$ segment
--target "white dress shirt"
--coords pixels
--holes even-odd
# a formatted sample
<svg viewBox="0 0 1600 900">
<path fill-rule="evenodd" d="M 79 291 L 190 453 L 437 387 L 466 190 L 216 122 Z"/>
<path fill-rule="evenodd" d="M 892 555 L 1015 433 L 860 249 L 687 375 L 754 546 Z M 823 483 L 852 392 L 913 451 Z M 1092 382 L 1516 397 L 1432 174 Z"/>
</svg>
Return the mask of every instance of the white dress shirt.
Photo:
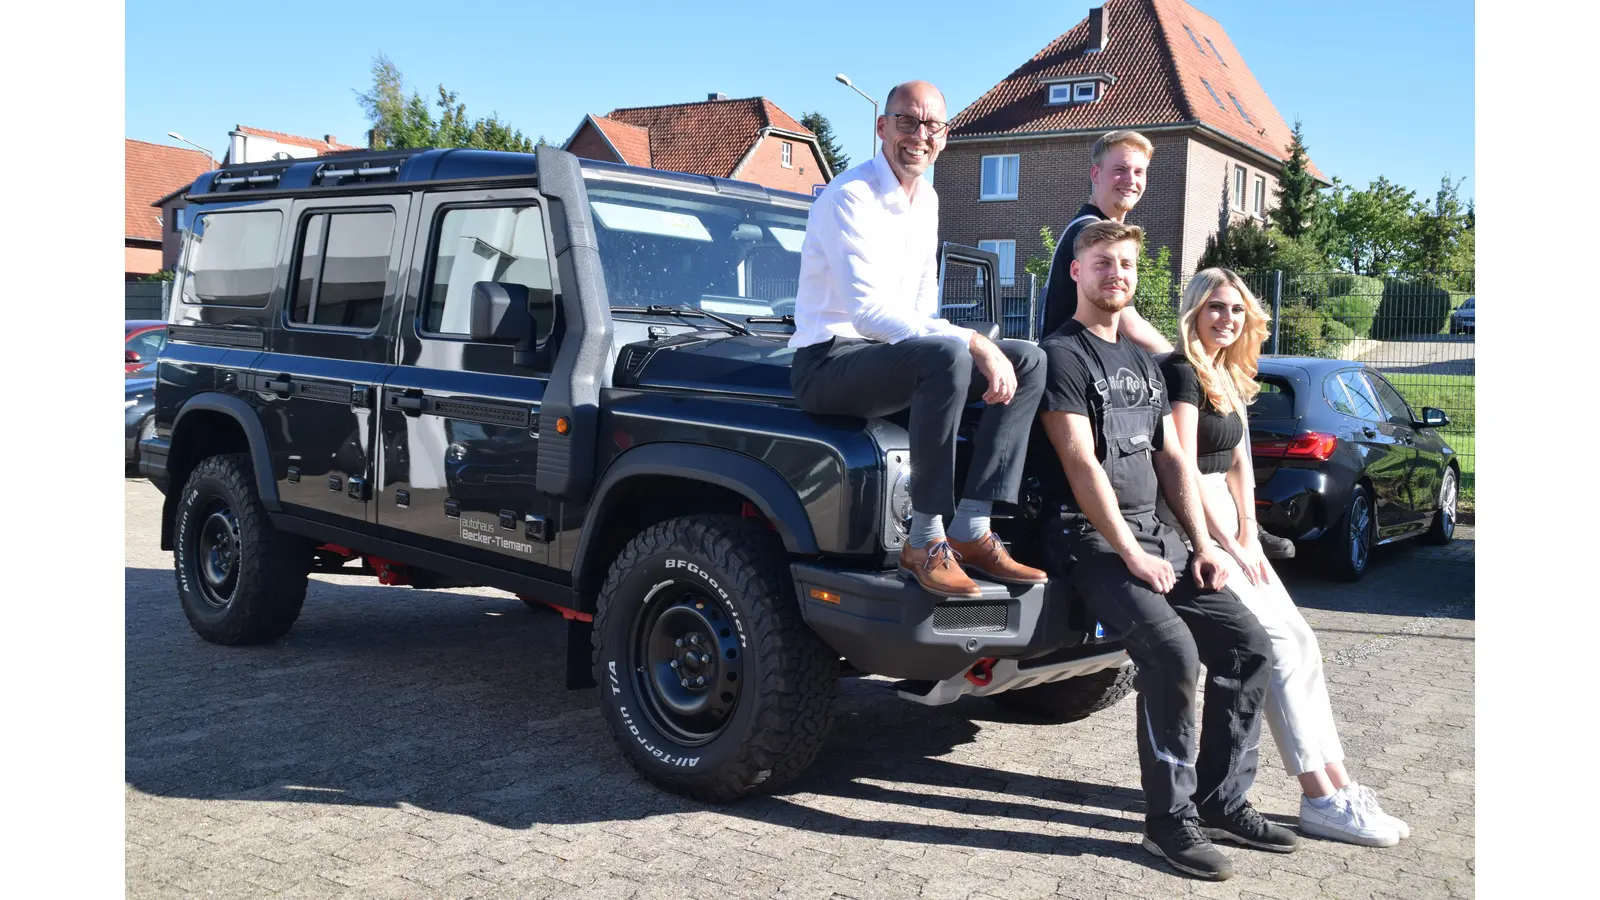
<svg viewBox="0 0 1600 900">
<path fill-rule="evenodd" d="M 973 332 L 938 317 L 937 251 L 938 200 L 932 185 L 921 179 L 909 198 L 881 151 L 870 160 L 853 167 L 832 181 L 814 202 L 810 210 L 802 250 L 794 316 L 797 328 L 788 345 L 797 349 L 839 336 L 895 343 L 914 337 L 941 336 L 968 342 Z"/>
</svg>

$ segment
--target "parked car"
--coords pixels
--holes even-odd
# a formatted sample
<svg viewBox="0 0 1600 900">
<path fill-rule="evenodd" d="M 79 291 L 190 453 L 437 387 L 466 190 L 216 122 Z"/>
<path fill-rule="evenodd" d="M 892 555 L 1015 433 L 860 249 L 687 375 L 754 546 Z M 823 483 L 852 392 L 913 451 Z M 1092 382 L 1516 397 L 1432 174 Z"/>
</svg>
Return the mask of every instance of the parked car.
<svg viewBox="0 0 1600 900">
<path fill-rule="evenodd" d="M 159 320 L 125 320 L 125 371 L 130 373 L 139 369 L 146 364 L 156 359 L 167 338 L 167 323 Z"/>
<path fill-rule="evenodd" d="M 1475 314 L 1475 297 L 1468 297 L 1464 303 L 1452 312 L 1450 318 L 1450 334 L 1470 333 L 1474 332 Z"/>
<path fill-rule="evenodd" d="M 1419 535 L 1433 543 L 1448 543 L 1454 536 L 1461 468 L 1455 452 L 1438 433 L 1450 421 L 1442 411 L 1428 406 L 1414 411 L 1380 373 L 1363 363 L 1315 358 L 1268 356 L 1262 358 L 1257 379 L 1263 387 L 1249 413 L 1259 525 L 1267 531 L 1316 548 L 1328 573 L 1349 580 L 1359 579 L 1369 566 L 1372 547 Z"/>
<path fill-rule="evenodd" d="M 137 473 L 138 445 L 140 439 L 154 436 L 155 383 L 157 362 L 153 360 L 125 373 L 125 465 L 130 472 Z"/>
</svg>

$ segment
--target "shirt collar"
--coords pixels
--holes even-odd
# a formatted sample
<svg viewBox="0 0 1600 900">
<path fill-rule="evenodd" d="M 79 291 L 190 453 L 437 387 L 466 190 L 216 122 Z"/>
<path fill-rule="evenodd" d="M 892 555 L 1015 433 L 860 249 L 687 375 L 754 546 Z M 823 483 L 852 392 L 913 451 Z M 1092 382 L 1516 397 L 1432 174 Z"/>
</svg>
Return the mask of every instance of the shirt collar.
<svg viewBox="0 0 1600 900">
<path fill-rule="evenodd" d="M 900 183 L 881 148 L 871 161 L 876 186 L 880 195 L 888 205 L 904 209 L 910 208 L 911 200 Z M 921 193 L 920 185 L 917 190 Z"/>
</svg>

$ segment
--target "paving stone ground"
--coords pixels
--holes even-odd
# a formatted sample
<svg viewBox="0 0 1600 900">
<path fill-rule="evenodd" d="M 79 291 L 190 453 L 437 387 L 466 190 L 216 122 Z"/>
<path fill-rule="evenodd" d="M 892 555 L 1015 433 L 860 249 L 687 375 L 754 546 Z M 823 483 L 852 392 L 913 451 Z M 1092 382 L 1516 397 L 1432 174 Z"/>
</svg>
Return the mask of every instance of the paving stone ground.
<svg viewBox="0 0 1600 900">
<path fill-rule="evenodd" d="M 1411 840 L 1379 850 L 1310 839 L 1288 856 L 1229 848 L 1238 874 L 1220 885 L 1179 878 L 1139 848 L 1141 817 L 1131 699 L 1077 724 L 1043 725 L 971 698 L 934 710 L 902 702 L 877 678 L 842 683 L 839 728 L 809 774 L 783 794 L 716 808 L 660 792 L 639 779 L 615 751 L 591 694 L 563 689 L 564 623 L 497 591 L 416 591 L 352 577 L 316 576 L 295 630 L 272 647 L 224 648 L 205 643 L 189 629 L 176 600 L 170 555 L 158 550 L 160 496 L 147 482 L 126 482 L 126 887 L 128 897 L 433 898 L 1005 898 L 1469 898 L 1474 896 L 1474 612 L 1472 531 L 1445 553 L 1410 544 L 1380 550 L 1366 579 L 1355 587 L 1322 581 L 1298 561 L 1285 564 L 1285 580 L 1318 634 L 1350 769 L 1412 826 Z M 1268 738 L 1253 798 L 1264 814 L 1292 825 L 1299 793 Z"/>
</svg>

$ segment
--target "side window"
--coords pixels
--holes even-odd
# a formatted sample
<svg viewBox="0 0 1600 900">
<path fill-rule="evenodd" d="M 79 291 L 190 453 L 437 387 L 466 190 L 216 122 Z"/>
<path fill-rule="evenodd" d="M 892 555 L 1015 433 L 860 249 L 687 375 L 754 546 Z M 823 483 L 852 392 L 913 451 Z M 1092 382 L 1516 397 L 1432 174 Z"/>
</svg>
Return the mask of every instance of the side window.
<svg viewBox="0 0 1600 900">
<path fill-rule="evenodd" d="M 249 307 L 263 307 L 267 305 L 274 282 L 278 241 L 282 220 L 282 214 L 274 209 L 248 212 L 205 213 L 196 216 L 181 268 L 181 301 L 191 304 Z"/>
<path fill-rule="evenodd" d="M 550 263 L 540 207 L 525 207 L 459 208 L 447 210 L 436 228 L 433 247 L 432 276 L 423 304 L 422 331 L 433 334 L 464 335 L 469 333 L 470 302 L 475 282 L 495 282 L 526 286 L 537 340 L 544 340 L 552 331 L 555 315 Z"/>
<path fill-rule="evenodd" d="M 383 308 L 395 216 L 389 211 L 320 213 L 306 217 L 299 241 L 293 299 L 290 310 L 290 321 L 296 324 L 371 329 L 378 325 Z"/>
<path fill-rule="evenodd" d="M 1375 373 L 1368 372 L 1366 376 L 1388 421 L 1396 424 L 1409 425 L 1413 422 L 1412 414 L 1408 405 L 1398 392 L 1384 379 Z"/>
<path fill-rule="evenodd" d="M 1370 421 L 1385 421 L 1386 417 L 1369 387 L 1358 371 L 1347 371 L 1328 377 L 1325 383 L 1325 396 L 1332 408 L 1343 414 Z"/>
<path fill-rule="evenodd" d="M 133 350 L 146 362 L 156 358 L 165 342 L 165 329 L 158 329 L 145 332 L 136 336 L 127 343 L 126 349 Z"/>
</svg>

